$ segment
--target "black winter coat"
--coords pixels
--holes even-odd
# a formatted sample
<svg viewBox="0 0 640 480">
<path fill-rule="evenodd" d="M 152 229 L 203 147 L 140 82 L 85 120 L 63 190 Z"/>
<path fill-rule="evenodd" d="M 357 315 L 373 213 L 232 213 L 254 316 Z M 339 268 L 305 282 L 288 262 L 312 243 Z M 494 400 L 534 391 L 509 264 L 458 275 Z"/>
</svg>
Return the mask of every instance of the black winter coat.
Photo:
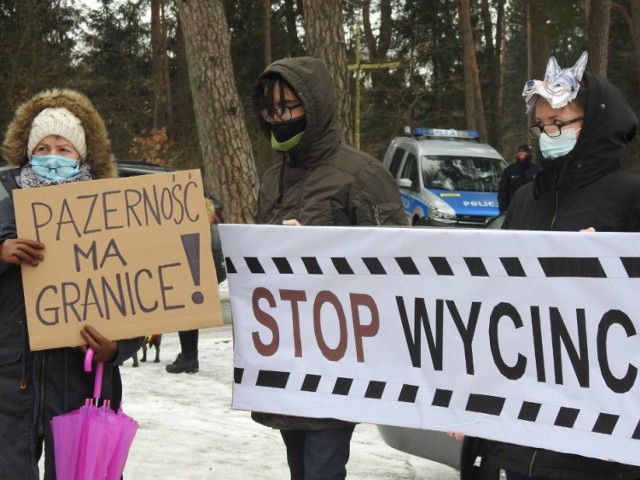
<svg viewBox="0 0 640 480">
<path fill-rule="evenodd" d="M 640 232 L 640 176 L 624 170 L 620 163 L 625 146 L 636 134 L 637 118 L 623 94 L 605 79 L 585 72 L 586 99 L 584 123 L 576 145 L 568 155 L 557 159 L 544 161 L 535 181 L 519 189 L 508 210 L 503 229 L 577 231 L 591 227 L 598 231 L 619 232 Z M 578 480 L 640 479 L 640 468 L 581 456 L 493 441 L 484 441 L 484 445 L 475 445 L 475 450 L 484 454 L 482 465 L 484 472 L 479 478 L 496 478 L 498 468 L 535 477 Z M 461 460 L 468 466 L 475 458 L 472 454 Z M 466 443 L 477 443 L 471 439 Z"/>
<path fill-rule="evenodd" d="M 502 174 L 498 189 L 498 200 L 500 213 L 506 211 L 509 205 L 514 197 L 516 192 L 523 186 L 531 182 L 537 174 L 539 167 L 531 162 L 530 160 L 526 162 L 516 159 L 516 161 L 505 168 Z"/>
<path fill-rule="evenodd" d="M 52 480 L 56 478 L 50 421 L 52 417 L 80 408 L 93 392 L 94 374 L 84 372 L 84 355 L 79 348 L 62 348 L 30 352 L 21 271 L 19 266 L 0 262 L 0 478 L 15 480 L 39 480 L 38 463 L 44 448 L 45 454 L 45 480 Z M 87 98 L 77 92 L 55 89 L 40 93 L 19 107 L 7 131 L 2 147 L 3 159 L 17 168 L 0 173 L 0 181 L 7 193 L 18 187 L 16 179 L 21 167 L 27 163 L 27 141 L 33 118 L 45 108 L 65 107 L 81 120 L 88 148 L 87 161 L 90 165 L 93 178 L 107 178 L 115 176 L 115 165 L 104 123 Z M 111 407 L 116 410 L 121 402 L 122 388 L 118 363 L 130 357 L 142 344 L 143 338 L 119 341 L 118 356 L 111 365 L 105 365 L 102 389 L 103 397 L 112 399 Z M 12 197 L 0 199 L 0 243 L 10 238 L 16 238 L 16 222 Z"/>
</svg>

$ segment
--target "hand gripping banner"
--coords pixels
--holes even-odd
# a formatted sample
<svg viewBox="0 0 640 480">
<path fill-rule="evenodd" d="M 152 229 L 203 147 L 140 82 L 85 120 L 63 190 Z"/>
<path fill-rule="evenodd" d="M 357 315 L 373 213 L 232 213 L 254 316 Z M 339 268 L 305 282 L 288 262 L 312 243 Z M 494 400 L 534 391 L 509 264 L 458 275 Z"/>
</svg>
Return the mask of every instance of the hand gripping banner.
<svg viewBox="0 0 640 480">
<path fill-rule="evenodd" d="M 450 431 L 640 465 L 640 404 L 638 392 L 640 356 L 638 298 L 640 290 L 640 235 L 628 233 L 529 232 L 423 228 L 303 227 L 221 225 L 221 235 L 227 264 L 235 340 L 233 407 L 239 409 Z"/>
</svg>

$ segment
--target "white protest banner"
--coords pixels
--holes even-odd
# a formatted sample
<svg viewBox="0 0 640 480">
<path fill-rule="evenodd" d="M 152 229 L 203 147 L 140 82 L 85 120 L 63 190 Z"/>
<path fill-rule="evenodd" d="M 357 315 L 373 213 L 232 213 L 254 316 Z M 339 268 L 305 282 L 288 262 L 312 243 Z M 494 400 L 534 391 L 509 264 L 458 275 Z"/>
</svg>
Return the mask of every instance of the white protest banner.
<svg viewBox="0 0 640 480">
<path fill-rule="evenodd" d="M 235 340 L 233 408 L 449 431 L 640 465 L 640 407 L 638 371 L 640 354 L 638 293 L 640 289 L 640 234 L 486 231 L 458 229 L 226 225 L 220 228 L 227 264 Z"/>
<path fill-rule="evenodd" d="M 45 244 L 44 259 L 38 266 L 23 265 L 22 270 L 30 345 L 32 350 L 85 344 L 79 332 L 85 323 L 92 324 L 106 337 L 114 340 L 174 331 L 202 328 L 222 324 L 222 319 L 211 247 L 211 233 L 205 206 L 201 175 L 198 169 L 118 179 L 107 179 L 28 189 L 18 189 L 13 192 L 19 237 L 39 240 Z"/>
</svg>

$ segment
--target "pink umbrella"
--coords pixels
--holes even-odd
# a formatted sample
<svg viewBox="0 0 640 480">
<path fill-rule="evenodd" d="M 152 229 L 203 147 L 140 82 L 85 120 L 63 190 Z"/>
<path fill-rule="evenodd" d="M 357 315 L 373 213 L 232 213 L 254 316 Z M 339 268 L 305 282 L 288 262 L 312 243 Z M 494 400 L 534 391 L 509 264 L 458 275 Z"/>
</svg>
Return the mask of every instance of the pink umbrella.
<svg viewBox="0 0 640 480">
<path fill-rule="evenodd" d="M 132 442 L 138 427 L 137 422 L 123 413 L 121 408 L 117 413 L 110 409 L 109 400 L 103 400 L 102 406 L 98 406 L 100 398 L 104 366 L 103 362 L 98 362 L 96 367 L 93 398 L 88 398 L 83 406 L 76 410 L 52 418 L 52 427 L 57 478 L 68 480 L 120 480 Z M 84 366 L 86 372 L 92 371 L 93 350 L 88 348 Z"/>
</svg>

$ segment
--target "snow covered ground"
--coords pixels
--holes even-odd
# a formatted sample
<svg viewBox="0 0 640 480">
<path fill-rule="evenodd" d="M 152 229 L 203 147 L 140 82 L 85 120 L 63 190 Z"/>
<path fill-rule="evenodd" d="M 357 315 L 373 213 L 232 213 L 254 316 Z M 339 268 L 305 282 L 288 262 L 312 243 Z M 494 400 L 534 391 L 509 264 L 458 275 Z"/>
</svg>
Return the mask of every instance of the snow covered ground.
<svg viewBox="0 0 640 480">
<path fill-rule="evenodd" d="M 122 368 L 124 387 L 124 411 L 138 421 L 140 426 L 132 447 L 124 475 L 126 480 L 167 479 L 201 480 L 285 479 L 289 478 L 285 450 L 278 431 L 272 430 L 252 421 L 248 412 L 231 409 L 233 347 L 231 324 L 200 331 L 199 350 L 200 371 L 195 374 L 170 374 L 165 371 L 165 365 L 173 360 L 179 351 L 178 333 L 164 334 L 161 348 L 161 363 L 142 363 L 139 368 L 132 368 L 132 361 L 128 361 Z M 388 479 L 453 480 L 459 478 L 458 472 L 446 466 L 398 451 L 386 445 L 381 439 L 375 426 L 363 424 L 357 426 L 353 437 L 351 458 L 348 467 L 348 479 Z M 222 284 L 220 291 L 226 321 L 230 321 L 226 284 Z"/>
</svg>

